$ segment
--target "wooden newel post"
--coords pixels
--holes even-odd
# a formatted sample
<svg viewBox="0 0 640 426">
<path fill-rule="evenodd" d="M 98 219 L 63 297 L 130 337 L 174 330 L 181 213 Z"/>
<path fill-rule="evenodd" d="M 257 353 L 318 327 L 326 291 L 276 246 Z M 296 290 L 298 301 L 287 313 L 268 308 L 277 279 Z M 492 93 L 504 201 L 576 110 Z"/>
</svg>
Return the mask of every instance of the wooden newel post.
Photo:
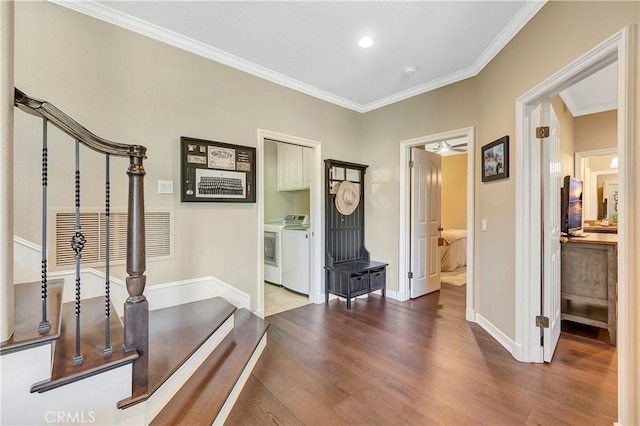
<svg viewBox="0 0 640 426">
<path fill-rule="evenodd" d="M 127 173 L 129 177 L 128 219 L 127 242 L 127 269 L 126 285 L 129 296 L 125 302 L 124 311 L 124 342 L 125 350 L 138 350 L 139 358 L 133 363 L 133 370 L 132 391 L 148 386 L 148 320 L 149 312 L 147 299 L 143 294 L 147 278 L 144 274 L 146 266 L 145 227 L 144 198 L 144 179 L 145 171 L 142 163 L 146 153 L 146 148 L 142 146 L 135 146 L 129 151 L 130 163 Z"/>
</svg>

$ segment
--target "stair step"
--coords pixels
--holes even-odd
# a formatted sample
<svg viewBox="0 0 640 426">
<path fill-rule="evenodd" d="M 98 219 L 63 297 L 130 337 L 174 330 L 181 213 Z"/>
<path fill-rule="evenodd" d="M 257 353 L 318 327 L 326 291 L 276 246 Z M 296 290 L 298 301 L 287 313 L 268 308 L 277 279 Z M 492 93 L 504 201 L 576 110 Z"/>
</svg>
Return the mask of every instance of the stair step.
<svg viewBox="0 0 640 426">
<path fill-rule="evenodd" d="M 83 357 L 83 363 L 76 366 L 72 364 L 75 352 L 75 342 L 76 332 L 74 303 L 70 302 L 63 305 L 62 312 L 62 325 L 59 339 L 55 344 L 51 379 L 34 384 L 31 388 L 31 392 L 43 392 L 96 375 L 103 372 L 131 363 L 139 357 L 136 350 L 125 352 L 123 348 L 124 338 L 123 327 L 111 304 L 110 320 L 112 355 L 104 358 L 103 353 L 105 346 L 105 316 L 104 312 L 105 300 L 104 296 L 82 300 L 81 309 L 81 315 L 80 350 Z"/>
<path fill-rule="evenodd" d="M 37 282 L 18 284 L 14 286 L 14 333 L 10 338 L 0 343 L 0 355 L 6 354 L 49 343 L 57 339 L 60 335 L 61 319 L 62 294 L 64 283 L 62 278 L 48 281 L 47 304 L 47 318 L 51 326 L 49 330 L 43 333 L 38 333 L 38 326 L 42 318 L 41 283 Z"/>
<path fill-rule="evenodd" d="M 220 297 L 208 299 L 151 311 L 149 313 L 149 371 L 148 386 L 135 392 L 132 397 L 118 402 L 118 408 L 123 409 L 147 400 L 164 383 L 229 319 L 233 315 L 237 308 Z"/>
<path fill-rule="evenodd" d="M 215 420 L 240 377 L 253 353 L 267 331 L 268 323 L 245 309 L 238 309 L 235 314 L 235 322 L 234 329 L 202 364 L 152 421 L 150 425 L 181 425 L 210 424 Z"/>
</svg>

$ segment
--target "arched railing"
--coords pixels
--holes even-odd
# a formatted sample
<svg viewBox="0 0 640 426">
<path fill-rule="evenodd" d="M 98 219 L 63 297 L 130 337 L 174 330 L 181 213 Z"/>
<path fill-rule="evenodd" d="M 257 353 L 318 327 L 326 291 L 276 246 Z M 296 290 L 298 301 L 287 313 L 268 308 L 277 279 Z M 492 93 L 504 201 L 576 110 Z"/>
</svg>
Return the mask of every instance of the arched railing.
<svg viewBox="0 0 640 426">
<path fill-rule="evenodd" d="M 143 293 L 147 279 L 144 274 L 146 267 L 144 209 L 144 170 L 143 161 L 146 157 L 146 147 L 139 145 L 131 145 L 112 142 L 95 135 L 47 101 L 31 98 L 16 88 L 14 105 L 27 113 L 43 118 L 42 177 L 42 246 L 41 279 L 42 318 L 38 328 L 42 332 L 49 330 L 50 326 L 47 316 L 47 273 L 48 269 L 46 255 L 47 215 L 48 164 L 47 127 L 51 124 L 75 139 L 75 230 L 69 241 L 75 253 L 76 282 L 75 289 L 75 322 L 76 328 L 75 353 L 72 364 L 82 364 L 83 356 L 80 350 L 81 292 L 80 263 L 85 240 L 81 230 L 80 213 L 80 145 L 84 145 L 104 155 L 106 164 L 105 195 L 105 212 L 107 232 L 106 244 L 105 317 L 105 346 L 102 356 L 109 357 L 112 353 L 109 324 L 110 320 L 109 241 L 108 235 L 110 202 L 110 156 L 129 157 L 129 165 L 127 173 L 129 179 L 127 239 L 126 284 L 129 296 L 125 302 L 124 313 L 124 340 L 125 350 L 138 350 L 139 356 L 133 366 L 133 391 L 147 385 L 148 356 L 148 303 Z"/>
</svg>

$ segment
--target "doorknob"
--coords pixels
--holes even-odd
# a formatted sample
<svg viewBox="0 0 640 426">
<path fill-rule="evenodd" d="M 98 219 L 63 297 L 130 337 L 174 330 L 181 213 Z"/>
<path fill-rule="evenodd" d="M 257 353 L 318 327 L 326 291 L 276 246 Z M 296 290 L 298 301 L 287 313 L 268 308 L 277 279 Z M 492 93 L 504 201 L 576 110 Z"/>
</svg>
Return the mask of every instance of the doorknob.
<svg viewBox="0 0 640 426">
<path fill-rule="evenodd" d="M 441 232 L 445 229 L 441 226 L 439 226 L 438 229 L 439 232 Z"/>
</svg>

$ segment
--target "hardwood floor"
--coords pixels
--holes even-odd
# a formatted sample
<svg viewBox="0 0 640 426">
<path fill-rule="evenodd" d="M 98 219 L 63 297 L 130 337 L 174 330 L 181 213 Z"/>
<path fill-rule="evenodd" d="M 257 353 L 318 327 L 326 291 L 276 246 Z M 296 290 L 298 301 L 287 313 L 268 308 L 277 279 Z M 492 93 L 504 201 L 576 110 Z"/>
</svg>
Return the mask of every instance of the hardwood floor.
<svg viewBox="0 0 640 426">
<path fill-rule="evenodd" d="M 565 425 L 612 424 L 617 418 L 617 365 L 615 348 L 602 341 L 563 332 L 552 364 L 519 363 L 480 327 L 464 320 L 465 287 L 443 285 L 442 291 L 410 301 L 401 302 L 372 295 L 366 299 L 356 299 L 350 312 L 346 310 L 344 302 L 334 300 L 325 305 L 308 305 L 269 317 L 268 344 L 225 424 L 230 425 L 306 424 L 311 425 L 366 424 L 440 425 L 517 424 Z"/>
</svg>

